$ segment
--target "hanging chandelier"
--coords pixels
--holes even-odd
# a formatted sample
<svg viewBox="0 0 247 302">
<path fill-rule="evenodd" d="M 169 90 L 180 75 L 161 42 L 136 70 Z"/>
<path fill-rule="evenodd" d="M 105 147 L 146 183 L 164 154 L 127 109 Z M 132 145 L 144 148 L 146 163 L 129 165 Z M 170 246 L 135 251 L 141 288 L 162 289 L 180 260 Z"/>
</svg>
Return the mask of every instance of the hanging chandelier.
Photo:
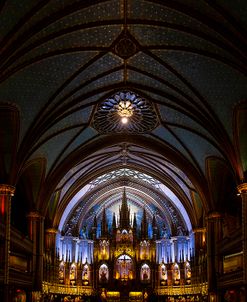
<svg viewBox="0 0 247 302">
<path fill-rule="evenodd" d="M 92 125 L 99 133 L 146 133 L 151 131 L 157 127 L 158 123 L 158 118 L 156 114 L 155 109 L 152 103 L 133 92 L 129 91 L 119 91 L 114 94 L 106 99 L 102 102 L 98 104 L 93 118 Z"/>
<path fill-rule="evenodd" d="M 128 100 L 121 100 L 118 105 L 118 109 L 117 110 L 118 114 L 121 118 L 122 123 L 125 124 L 128 122 L 129 116 L 130 118 L 133 114 L 133 108 L 131 102 Z"/>
</svg>

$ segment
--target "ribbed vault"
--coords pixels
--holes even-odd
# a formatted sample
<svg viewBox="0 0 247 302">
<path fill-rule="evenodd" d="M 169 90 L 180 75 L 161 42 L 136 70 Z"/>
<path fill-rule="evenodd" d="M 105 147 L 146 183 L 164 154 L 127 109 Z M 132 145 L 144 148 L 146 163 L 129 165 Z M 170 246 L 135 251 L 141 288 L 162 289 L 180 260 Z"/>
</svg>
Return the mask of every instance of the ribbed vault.
<svg viewBox="0 0 247 302">
<path fill-rule="evenodd" d="M 32 1 L 5 0 L 0 6 L 0 16 L 2 23 L 0 27 L 0 107 L 1 111 L 0 176 L 1 183 L 16 185 L 16 196 L 22 196 L 27 202 L 24 212 L 36 211 L 46 218 L 47 227 L 58 226 L 63 212 L 77 193 L 92 181 L 103 175 L 126 167 L 150 175 L 168 188 L 184 206 L 193 226 L 203 225 L 203 214 L 222 209 L 222 201 L 217 200 L 220 194 L 219 186 L 213 185 L 215 176 L 229 180 L 228 204 L 233 203 L 237 183 L 244 180 L 246 173 L 246 85 L 246 1 L 181 1 L 138 0 Z M 128 128 L 116 127 L 119 102 L 115 97 L 127 92 L 143 102 L 132 102 L 134 113 Z M 216 172 L 215 167 L 224 167 Z M 129 199 L 132 191 L 129 187 Z"/>
<path fill-rule="evenodd" d="M 150 225 L 154 215 L 160 227 L 160 233 L 165 231 L 170 235 L 176 235 L 178 227 L 183 230 L 184 234 L 189 234 L 192 228 L 191 219 L 195 218 L 190 213 L 190 217 L 180 201 L 168 188 L 163 186 L 160 182 L 145 174 L 129 169 L 121 169 L 111 174 L 111 179 L 109 173 L 102 176 L 87 186 L 87 190 L 83 189 L 77 193 L 77 197 L 71 200 L 71 203 L 66 208 L 61 218 L 59 228 L 64 233 L 70 233 L 78 236 L 83 227 L 90 231 L 95 216 L 101 219 L 103 209 L 107 210 L 108 223 L 111 225 L 114 212 L 118 216 L 118 210 L 121 203 L 124 189 L 126 190 L 127 200 L 131 210 L 131 216 L 133 220 L 134 212 L 137 216 L 137 223 L 140 224 L 144 208 L 145 208 Z"/>
</svg>

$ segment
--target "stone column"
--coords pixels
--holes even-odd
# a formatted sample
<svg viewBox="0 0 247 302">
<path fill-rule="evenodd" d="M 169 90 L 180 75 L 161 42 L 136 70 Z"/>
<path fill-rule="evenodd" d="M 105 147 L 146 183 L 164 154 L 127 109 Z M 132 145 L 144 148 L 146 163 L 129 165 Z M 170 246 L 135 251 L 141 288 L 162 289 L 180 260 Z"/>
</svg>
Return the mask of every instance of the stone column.
<svg viewBox="0 0 247 302">
<path fill-rule="evenodd" d="M 240 193 L 242 200 L 242 239 L 243 257 L 243 279 L 245 290 L 245 294 L 247 291 L 247 183 L 241 183 L 237 188 L 239 193 Z"/>
<path fill-rule="evenodd" d="M 202 249 L 206 246 L 206 228 L 204 227 L 202 228 L 194 228 L 193 230 L 195 241 L 195 253 L 196 253 Z"/>
<path fill-rule="evenodd" d="M 3 275 L 4 279 L 3 278 L 4 284 L 4 299 L 2 299 L 6 302 L 9 302 L 11 297 L 10 298 L 9 291 L 9 277 L 10 255 L 10 242 L 11 220 L 11 199 L 15 192 L 15 187 L 5 184 L 0 184 L 0 208 L 2 220 L 4 225 L 5 225 L 4 246 L 4 260 L 3 258 L 4 264 L 3 268 L 4 276 Z"/>
<path fill-rule="evenodd" d="M 202 281 L 202 273 L 204 273 L 202 269 L 202 264 L 200 261 L 202 254 L 204 254 L 204 250 L 206 245 L 206 229 L 205 227 L 203 228 L 195 228 L 193 229 L 195 245 L 195 249 L 193 257 L 193 266 L 194 264 L 193 270 L 194 276 L 192 276 L 192 280 L 197 284 Z"/>
<path fill-rule="evenodd" d="M 50 259 L 51 263 L 49 263 L 49 271 L 50 273 L 49 280 L 54 283 L 54 282 L 58 282 L 58 267 L 56 251 L 56 238 L 57 230 L 54 228 L 49 228 L 45 230 L 45 250 L 46 256 Z"/>
<path fill-rule="evenodd" d="M 208 283 L 209 301 L 218 302 L 217 291 L 217 276 L 221 271 L 221 264 L 220 257 L 217 244 L 222 238 L 222 215 L 217 212 L 211 212 L 207 217 L 207 269 Z"/>
<path fill-rule="evenodd" d="M 43 269 L 44 237 L 44 217 L 40 215 L 40 213 L 36 211 L 32 211 L 34 212 L 31 212 L 27 215 L 29 223 L 29 237 L 33 242 L 33 254 L 32 269 L 33 275 L 34 289 L 40 291 L 42 287 L 43 275 Z"/>
<path fill-rule="evenodd" d="M 48 252 L 49 250 L 54 257 L 56 254 L 56 239 L 57 229 L 53 228 L 50 228 L 45 230 L 45 248 Z"/>
</svg>

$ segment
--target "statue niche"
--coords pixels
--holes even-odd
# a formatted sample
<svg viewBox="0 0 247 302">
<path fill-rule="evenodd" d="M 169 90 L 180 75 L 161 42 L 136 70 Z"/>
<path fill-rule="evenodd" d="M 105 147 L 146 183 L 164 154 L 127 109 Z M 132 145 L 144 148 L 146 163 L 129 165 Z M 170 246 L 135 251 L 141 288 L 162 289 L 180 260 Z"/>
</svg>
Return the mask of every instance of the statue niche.
<svg viewBox="0 0 247 302">
<path fill-rule="evenodd" d="M 141 267 L 141 271 L 140 276 L 141 282 L 148 283 L 150 282 L 150 269 L 149 265 L 145 263 L 145 265 L 144 263 Z"/>
<path fill-rule="evenodd" d="M 130 256 L 124 254 L 117 258 L 115 270 L 116 270 L 116 279 L 120 279 L 121 281 L 125 281 L 132 280 L 133 278 L 133 262 Z"/>
<path fill-rule="evenodd" d="M 109 273 L 108 266 L 106 264 L 102 264 L 99 269 L 99 282 L 102 284 L 107 283 L 109 279 Z"/>
</svg>

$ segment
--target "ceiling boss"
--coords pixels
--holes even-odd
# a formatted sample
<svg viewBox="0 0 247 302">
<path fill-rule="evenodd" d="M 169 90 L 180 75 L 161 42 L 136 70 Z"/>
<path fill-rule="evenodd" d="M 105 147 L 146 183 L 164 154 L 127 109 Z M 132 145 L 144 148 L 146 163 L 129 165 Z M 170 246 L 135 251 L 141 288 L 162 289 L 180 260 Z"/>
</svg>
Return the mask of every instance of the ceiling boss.
<svg viewBox="0 0 247 302">
<path fill-rule="evenodd" d="M 118 113 L 121 118 L 121 122 L 124 124 L 128 123 L 129 117 L 131 117 L 133 114 L 133 108 L 131 102 L 128 100 L 123 100 L 125 101 L 120 101 L 118 105 Z"/>
</svg>

